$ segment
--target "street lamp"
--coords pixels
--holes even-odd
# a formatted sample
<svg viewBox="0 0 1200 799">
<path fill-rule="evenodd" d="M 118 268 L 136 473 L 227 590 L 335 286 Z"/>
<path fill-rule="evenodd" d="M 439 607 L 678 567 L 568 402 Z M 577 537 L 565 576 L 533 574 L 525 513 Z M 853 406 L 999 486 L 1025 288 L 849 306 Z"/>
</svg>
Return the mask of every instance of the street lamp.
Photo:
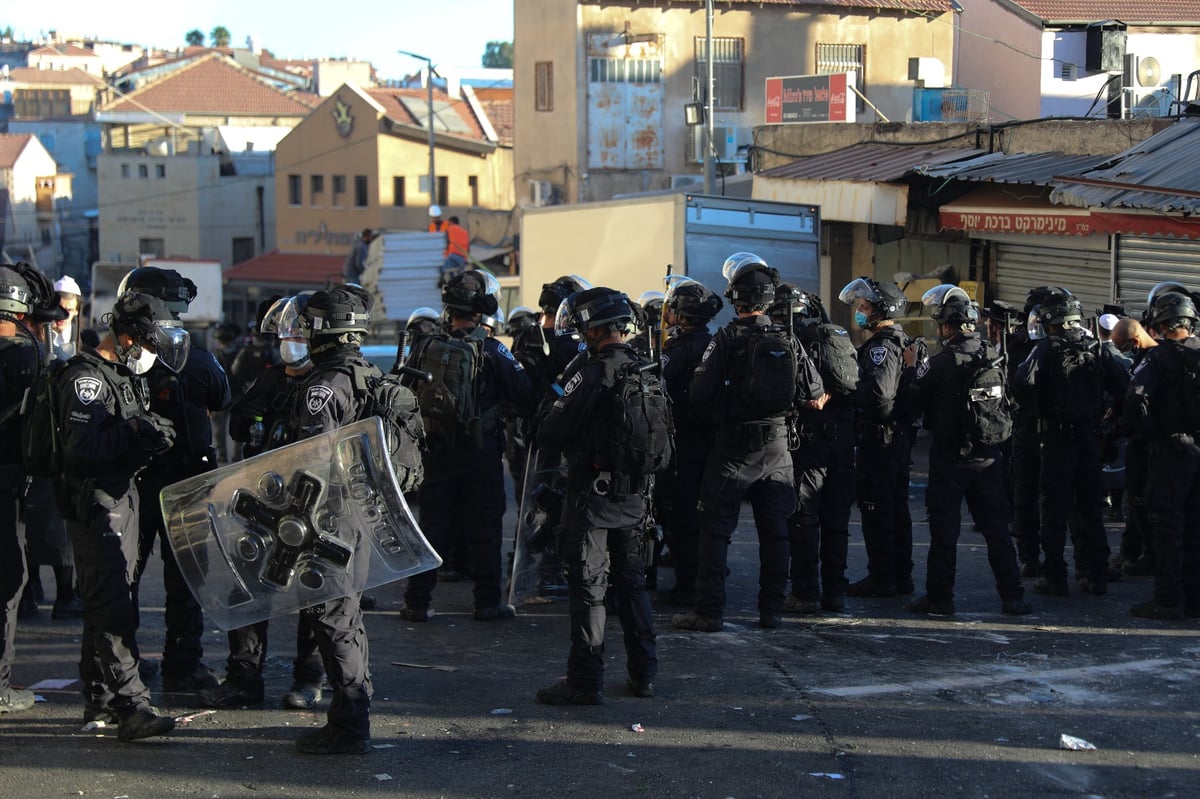
<svg viewBox="0 0 1200 799">
<path fill-rule="evenodd" d="M 433 67 L 431 58 L 403 50 L 397 50 L 399 54 L 408 56 L 425 62 L 427 66 L 426 80 L 427 84 L 429 169 L 428 180 L 428 191 L 431 205 L 438 204 L 439 199 L 436 194 L 435 143 L 433 89 L 432 79 Z"/>
</svg>

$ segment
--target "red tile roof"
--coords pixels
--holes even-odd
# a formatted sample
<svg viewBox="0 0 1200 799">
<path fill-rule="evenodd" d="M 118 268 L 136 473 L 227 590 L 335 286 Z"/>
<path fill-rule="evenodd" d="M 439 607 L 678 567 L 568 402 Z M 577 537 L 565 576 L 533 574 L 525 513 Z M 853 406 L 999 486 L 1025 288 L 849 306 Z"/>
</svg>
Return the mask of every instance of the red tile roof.
<svg viewBox="0 0 1200 799">
<path fill-rule="evenodd" d="M 327 255 L 283 253 L 276 249 L 241 263 L 224 272 L 224 278 L 242 283 L 256 283 L 277 284 L 300 290 L 305 288 L 320 287 L 341 282 L 345 255 Z"/>
<path fill-rule="evenodd" d="M 1009 0 L 1046 21 L 1094 21 L 1119 20 L 1127 23 L 1138 22 L 1200 22 L 1200 4 L 1193 0 Z"/>
<path fill-rule="evenodd" d="M 36 48 L 29 53 L 29 57 L 42 56 L 63 56 L 76 57 L 99 58 L 99 56 L 93 51 L 71 43 L 62 43 L 56 44 L 46 45 Z"/>
<path fill-rule="evenodd" d="M 513 103 L 511 99 L 505 100 L 481 100 L 480 105 L 486 115 L 497 135 L 499 142 L 504 145 L 512 145 L 514 140 L 513 136 L 514 124 Z"/>
<path fill-rule="evenodd" d="M 402 88 L 364 88 L 365 93 L 384 108 L 386 116 L 393 121 L 401 124 L 419 126 L 428 123 L 422 123 L 406 109 L 400 98 L 410 99 L 424 106 L 427 101 L 427 90 L 423 88 L 412 89 Z M 468 103 L 460 99 L 452 98 L 440 89 L 435 89 L 433 93 L 434 101 L 448 102 L 471 130 L 470 138 L 487 141 L 482 127 L 474 115 Z"/>
<path fill-rule="evenodd" d="M 11 80 L 16 83 L 21 83 L 51 85 L 74 85 L 83 84 L 97 88 L 103 85 L 103 81 L 89 75 L 81 69 L 75 68 L 64 70 L 56 70 L 22 67 L 11 69 L 9 75 Z"/>
<path fill-rule="evenodd" d="M 32 133 L 24 134 L 0 134 L 0 168 L 12 168 L 24 149 L 34 137 Z"/>
<path fill-rule="evenodd" d="M 170 73 L 158 80 L 108 104 L 101 110 L 106 112 L 151 110 L 162 113 L 175 113 L 303 117 L 315 106 L 314 98 L 307 93 L 280 91 L 229 59 L 214 53 Z"/>
<path fill-rule="evenodd" d="M 720 0 L 719 5 L 789 6 L 806 7 L 858 8 L 876 10 L 932 12 L 948 12 L 952 10 L 950 0 Z M 696 0 L 698 5 L 704 6 L 703 0 Z"/>
</svg>

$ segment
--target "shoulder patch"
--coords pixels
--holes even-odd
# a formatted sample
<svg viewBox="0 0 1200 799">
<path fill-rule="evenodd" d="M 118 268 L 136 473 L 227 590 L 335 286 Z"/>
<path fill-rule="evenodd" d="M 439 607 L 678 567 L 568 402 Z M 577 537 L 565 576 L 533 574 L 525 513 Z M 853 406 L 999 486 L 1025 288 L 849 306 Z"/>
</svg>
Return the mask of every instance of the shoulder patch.
<svg viewBox="0 0 1200 799">
<path fill-rule="evenodd" d="M 306 406 L 308 411 L 314 415 L 319 414 L 325 407 L 333 396 L 333 392 L 329 387 L 322 385 L 310 386 L 306 393 Z"/>
<path fill-rule="evenodd" d="M 567 383 L 564 388 L 563 395 L 566 396 L 570 395 L 582 382 L 582 375 L 580 372 L 576 372 Z"/>
<path fill-rule="evenodd" d="M 883 346 L 876 346 L 871 348 L 868 352 L 869 357 L 872 363 L 877 366 L 881 365 L 887 357 L 887 349 Z"/>
<path fill-rule="evenodd" d="M 701 363 L 707 360 L 715 348 L 716 346 L 716 338 L 714 337 L 708 344 L 703 353 L 701 359 Z"/>
<path fill-rule="evenodd" d="M 97 377 L 78 377 L 74 382 L 74 388 L 77 398 L 85 405 L 89 405 L 99 396 L 102 385 L 102 381 Z"/>
<path fill-rule="evenodd" d="M 497 342 L 497 352 L 509 360 L 517 364 L 517 369 L 519 370 L 523 368 L 521 366 L 516 360 L 511 352 L 503 343 Z"/>
<path fill-rule="evenodd" d="M 921 363 L 917 368 L 916 377 L 919 379 L 923 377 L 929 371 L 930 367 L 930 362 L 927 360 Z"/>
</svg>

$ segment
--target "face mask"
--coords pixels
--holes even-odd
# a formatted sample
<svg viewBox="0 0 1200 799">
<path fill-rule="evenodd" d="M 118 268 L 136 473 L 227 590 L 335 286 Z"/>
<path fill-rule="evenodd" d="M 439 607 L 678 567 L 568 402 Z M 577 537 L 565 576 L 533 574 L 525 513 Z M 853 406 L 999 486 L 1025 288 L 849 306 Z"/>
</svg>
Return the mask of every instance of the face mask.
<svg viewBox="0 0 1200 799">
<path fill-rule="evenodd" d="M 861 311 L 854 311 L 854 320 L 857 326 L 861 328 L 866 328 L 869 321 L 867 314 Z"/>
<path fill-rule="evenodd" d="M 144 375 L 151 369 L 157 359 L 157 354 L 143 347 L 135 347 L 138 353 L 135 357 L 131 351 L 125 360 L 126 366 L 136 375 Z"/>
<path fill-rule="evenodd" d="M 279 349 L 281 357 L 285 365 L 292 366 L 297 366 L 301 365 L 308 360 L 309 356 L 307 343 L 303 342 L 294 342 L 285 340 L 280 342 Z"/>
</svg>

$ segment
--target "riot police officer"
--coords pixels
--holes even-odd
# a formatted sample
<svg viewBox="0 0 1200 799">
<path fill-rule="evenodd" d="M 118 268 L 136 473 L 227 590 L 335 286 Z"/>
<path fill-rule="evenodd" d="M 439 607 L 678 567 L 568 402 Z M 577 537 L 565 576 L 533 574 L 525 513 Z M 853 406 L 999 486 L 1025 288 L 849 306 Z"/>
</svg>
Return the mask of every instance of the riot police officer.
<svg viewBox="0 0 1200 799">
<path fill-rule="evenodd" d="M 479 324 L 482 316 L 497 313 L 499 286 L 494 277 L 484 271 L 472 270 L 451 276 L 441 289 L 449 333 L 428 335 L 414 349 L 408 364 L 435 375 L 432 384 L 406 378 L 418 397 L 430 449 L 424 458 L 425 477 L 419 492 L 420 521 L 423 532 L 438 551 L 448 551 L 460 534 L 466 537 L 474 586 L 474 618 L 483 622 L 514 617 L 514 607 L 501 601 L 501 552 L 505 506 L 502 454 L 503 432 L 502 406 L 508 402 L 524 410 L 532 403 L 532 389 L 523 367 L 500 341 L 488 335 Z M 436 570 L 409 577 L 401 616 L 409 621 L 424 622 L 433 617 L 432 593 L 437 581 Z M 444 365 L 460 357 L 470 375 L 469 384 L 449 383 L 458 370 Z M 472 419 L 461 418 L 467 408 L 474 414 Z"/>
<path fill-rule="evenodd" d="M 575 371 L 539 425 L 538 446 L 544 452 L 564 452 L 568 466 L 564 527 L 559 553 L 567 569 L 570 608 L 571 644 L 565 680 L 537 692 L 538 702 L 555 705 L 594 705 L 603 703 L 605 596 L 611 576 L 626 649 L 627 685 L 633 696 L 651 697 L 658 668 L 651 607 L 645 584 L 642 529 L 646 513 L 645 478 L 616 471 L 606 473 L 613 455 L 605 450 L 612 438 L 609 395 L 618 369 L 640 359 L 623 338 L 631 331 L 634 313 L 626 294 L 598 286 L 579 292 L 567 300 L 571 325 L 580 332 L 590 352 L 586 361 Z"/>
<path fill-rule="evenodd" d="M 138 561 L 138 584 L 158 540 L 163 566 L 163 580 L 166 596 L 166 633 L 161 670 L 164 691 L 189 691 L 217 688 L 217 676 L 202 662 L 203 617 L 200 606 L 184 580 L 168 541 L 158 498 L 163 486 L 217 468 L 210 413 L 227 409 L 231 402 L 231 390 L 226 374 L 212 354 L 193 344 L 182 371 L 174 374 L 158 362 L 145 377 L 150 388 L 151 410 L 173 421 L 178 437 L 170 450 L 156 454 L 151 468 L 139 474 L 140 518 L 140 547 Z M 117 292 L 135 291 L 160 299 L 176 321 L 196 296 L 196 285 L 175 270 L 140 266 L 126 275 Z M 137 608 L 138 587 L 135 583 L 134 600 Z"/>
<path fill-rule="evenodd" d="M 301 388 L 313 367 L 300 319 L 311 292 L 278 299 L 262 317 L 259 332 L 277 337 L 279 354 L 283 369 L 267 368 L 231 407 L 229 430 L 232 439 L 243 444 L 245 457 L 250 457 L 290 443 L 292 417 L 302 393 Z M 226 708 L 262 703 L 264 699 L 263 669 L 268 645 L 268 621 L 263 621 L 228 632 L 230 650 L 225 677 L 219 688 L 201 691 L 203 702 L 210 707 Z M 296 638 L 297 653 L 293 663 L 293 685 L 281 701 L 284 709 L 311 710 L 321 700 L 324 672 L 315 637 L 307 614 L 299 614 Z"/>
<path fill-rule="evenodd" d="M 770 629 L 779 626 L 785 595 L 789 554 L 787 519 L 795 509 L 796 498 L 786 416 L 795 401 L 820 400 L 825 390 L 789 329 L 774 324 L 767 313 L 781 282 L 778 272 L 756 254 L 741 252 L 729 257 L 722 268 L 728 282 L 725 294 L 738 316 L 719 330 L 706 349 L 690 385 L 691 403 L 706 411 L 717 426 L 716 440 L 705 467 L 699 507 L 701 516 L 695 608 L 690 613 L 674 615 L 671 623 L 678 629 L 713 632 L 723 629 L 728 548 L 737 525 L 742 500 L 748 497 L 753 507 L 759 542 L 760 575 L 758 600 L 759 626 Z M 751 356 L 760 350 L 774 354 L 770 361 Z"/>
<path fill-rule="evenodd" d="M 908 505 L 909 472 L 912 441 L 911 422 L 897 417 L 895 403 L 903 362 L 903 351 L 910 341 L 895 320 L 906 310 L 907 300 L 896 284 L 860 277 L 843 287 L 838 299 L 852 308 L 856 325 L 871 334 L 859 349 L 860 381 L 854 398 L 857 409 L 856 489 L 868 559 L 868 576 L 847 586 L 847 595 L 857 597 L 885 597 L 912 594 L 912 523 Z"/>
<path fill-rule="evenodd" d="M 108 319 L 110 331 L 95 349 L 86 347 L 66 366 L 59 383 L 62 388 L 63 479 L 56 484 L 56 500 L 72 539 L 85 614 L 81 645 L 80 675 L 85 701 L 85 720 L 119 721 L 118 738 L 126 741 L 163 734 L 174 728 L 174 719 L 151 708 L 149 693 L 139 675 L 135 643 L 136 615 L 131 593 L 138 553 L 138 492 L 134 475 L 172 446 L 176 433 L 169 419 L 150 411 L 145 376 L 157 362 L 169 373 L 179 374 L 190 354 L 189 338 L 159 298 L 128 291 L 119 297 Z"/>
<path fill-rule="evenodd" d="M 961 528 L 961 507 L 964 496 L 976 528 L 984 535 L 989 561 L 1001 599 L 1002 612 L 1011 616 L 1031 613 L 1031 606 L 1024 601 L 1019 568 L 1009 530 L 1009 508 L 1003 489 L 1001 444 L 1012 432 L 1004 394 L 1004 372 L 1000 354 L 975 331 L 979 314 L 964 291 L 956 286 L 944 284 L 929 290 L 922 298 L 936 324 L 941 350 L 927 361 L 918 365 L 915 345 L 906 348 L 900 396 L 901 414 L 915 418 L 920 415 L 931 434 L 929 478 L 926 500 L 930 531 L 925 594 L 909 603 L 910 611 L 953 616 L 957 542 Z M 978 411 L 968 412 L 974 403 Z"/>
<path fill-rule="evenodd" d="M 1125 409 L 1133 430 L 1146 436 L 1148 478 L 1145 491 L 1146 516 L 1153 534 L 1154 566 L 1154 597 L 1131 608 L 1131 613 L 1139 618 L 1173 620 L 1187 616 L 1200 617 L 1200 469 L 1200 446 L 1196 445 L 1200 427 L 1200 412 L 1197 408 L 1200 385 L 1196 375 L 1200 361 L 1200 340 L 1195 335 L 1200 316 L 1193 298 L 1188 292 L 1164 288 L 1155 296 L 1145 315 L 1160 340 L 1135 367 Z"/>
<path fill-rule="evenodd" d="M 287 436 L 294 442 L 330 431 L 359 420 L 362 399 L 355 391 L 353 369 L 373 369 L 358 349 L 369 328 L 372 296 L 359 286 L 346 284 L 313 293 L 300 313 L 300 327 L 314 367 L 302 385 L 300 401 L 294 404 Z M 306 754 L 365 754 L 369 751 L 370 725 L 369 709 L 373 688 L 369 671 L 368 644 L 359 595 L 352 593 L 300 611 L 313 632 L 333 694 L 325 726 L 296 739 L 297 750 Z"/>
<path fill-rule="evenodd" d="M 640 308 L 640 321 L 637 325 L 637 329 L 629 342 L 640 357 L 654 359 L 658 358 L 662 343 L 661 338 L 665 295 L 663 291 L 651 290 L 641 293 L 635 304 L 635 311 Z"/>
</svg>

